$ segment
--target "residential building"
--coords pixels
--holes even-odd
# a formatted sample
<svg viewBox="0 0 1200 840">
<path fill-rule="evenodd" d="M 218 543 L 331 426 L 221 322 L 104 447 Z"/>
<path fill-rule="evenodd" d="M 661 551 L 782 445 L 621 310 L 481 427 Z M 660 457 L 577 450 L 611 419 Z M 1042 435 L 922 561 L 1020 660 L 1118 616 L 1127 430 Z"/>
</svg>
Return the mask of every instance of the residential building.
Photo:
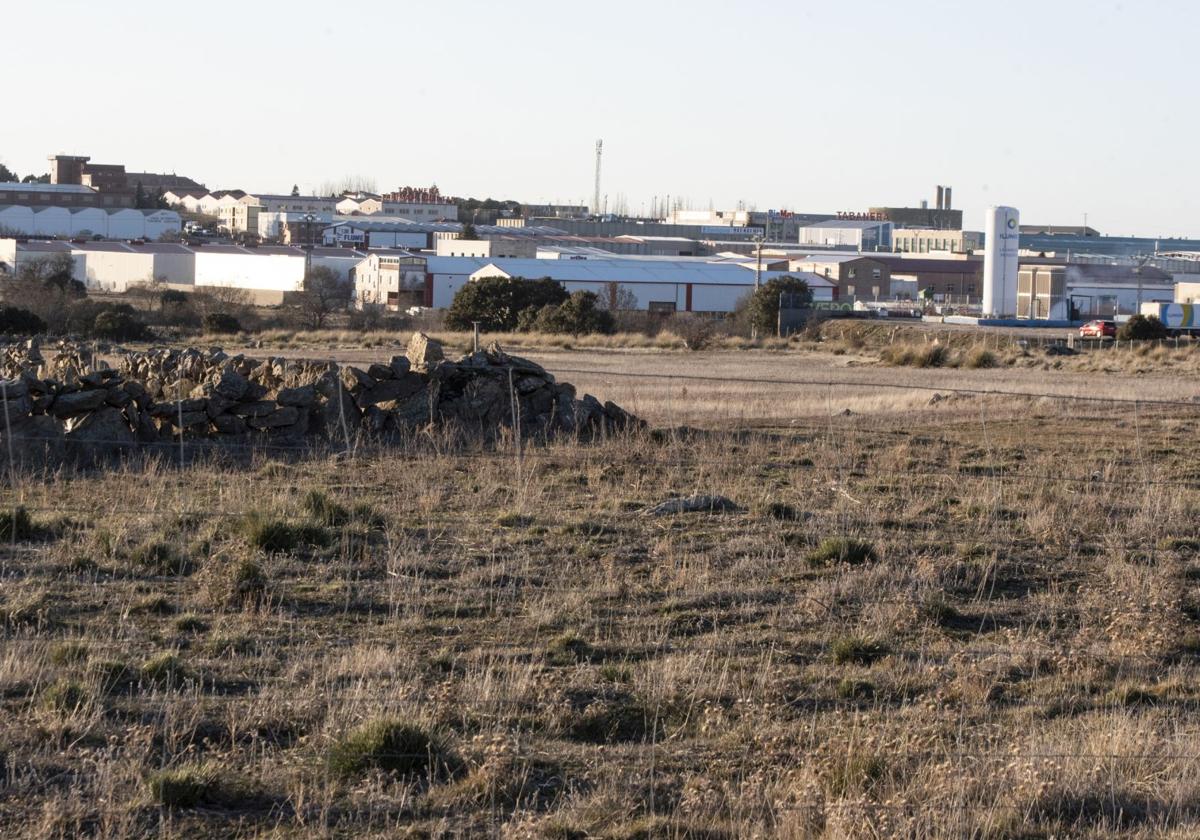
<svg viewBox="0 0 1200 840">
<path fill-rule="evenodd" d="M 240 200 L 243 204 L 260 206 L 260 213 L 307 213 L 322 214 L 330 217 L 337 212 L 338 199 L 333 197 L 294 195 L 257 194 L 246 194 Z"/>
<path fill-rule="evenodd" d="M 370 253 L 356 264 L 353 272 L 354 288 L 354 304 L 356 308 L 382 307 L 392 311 L 398 311 L 425 304 L 427 283 L 426 258 L 401 250 L 379 250 Z"/>
</svg>

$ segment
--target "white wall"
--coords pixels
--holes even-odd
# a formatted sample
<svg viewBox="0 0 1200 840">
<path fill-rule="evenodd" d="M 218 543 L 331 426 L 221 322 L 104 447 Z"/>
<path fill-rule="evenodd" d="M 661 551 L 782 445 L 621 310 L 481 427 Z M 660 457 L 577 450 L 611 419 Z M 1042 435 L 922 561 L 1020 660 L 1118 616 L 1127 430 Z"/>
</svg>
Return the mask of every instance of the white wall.
<svg viewBox="0 0 1200 840">
<path fill-rule="evenodd" d="M 71 253 L 83 256 L 85 269 L 85 283 L 90 290 L 120 293 L 126 291 L 130 285 L 148 282 L 154 278 L 154 255 L 143 253 L 100 251 L 77 251 Z"/>
<path fill-rule="evenodd" d="M 198 249 L 195 254 L 195 283 L 196 287 L 209 286 L 223 286 L 253 290 L 279 292 L 302 291 L 305 272 L 305 260 L 303 256 L 268 254 L 214 252 Z"/>
</svg>

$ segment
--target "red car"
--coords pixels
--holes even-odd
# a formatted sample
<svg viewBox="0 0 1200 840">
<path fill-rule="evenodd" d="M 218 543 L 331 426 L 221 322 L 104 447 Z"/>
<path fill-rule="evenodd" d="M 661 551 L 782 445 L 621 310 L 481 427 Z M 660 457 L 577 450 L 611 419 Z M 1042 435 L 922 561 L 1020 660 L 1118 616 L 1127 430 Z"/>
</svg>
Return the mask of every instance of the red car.
<svg viewBox="0 0 1200 840">
<path fill-rule="evenodd" d="M 1115 322 L 1107 320 L 1094 320 L 1085 324 L 1080 328 L 1079 333 L 1080 337 L 1102 338 L 1115 338 L 1117 331 Z"/>
</svg>

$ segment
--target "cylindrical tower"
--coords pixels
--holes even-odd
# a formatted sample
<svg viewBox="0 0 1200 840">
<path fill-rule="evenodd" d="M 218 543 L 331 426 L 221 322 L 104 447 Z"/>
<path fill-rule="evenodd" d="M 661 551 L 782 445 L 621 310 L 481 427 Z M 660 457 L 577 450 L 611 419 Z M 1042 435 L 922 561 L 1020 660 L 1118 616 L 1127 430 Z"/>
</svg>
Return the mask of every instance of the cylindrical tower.
<svg viewBox="0 0 1200 840">
<path fill-rule="evenodd" d="M 1002 317 L 1015 315 L 1017 310 L 1017 286 L 1019 255 L 1019 212 L 1012 207 L 998 206 L 987 210 L 985 225 L 985 255 L 983 273 L 983 288 L 982 313 L 984 317 Z"/>
</svg>

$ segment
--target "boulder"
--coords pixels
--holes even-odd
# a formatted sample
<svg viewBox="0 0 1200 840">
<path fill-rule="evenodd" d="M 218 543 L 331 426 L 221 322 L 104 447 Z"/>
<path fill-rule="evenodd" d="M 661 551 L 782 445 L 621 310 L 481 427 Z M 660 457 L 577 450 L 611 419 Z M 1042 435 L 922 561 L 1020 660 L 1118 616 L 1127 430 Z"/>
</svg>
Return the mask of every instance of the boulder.
<svg viewBox="0 0 1200 840">
<path fill-rule="evenodd" d="M 231 366 L 226 366 L 214 384 L 215 392 L 230 400 L 237 401 L 244 398 L 251 382 Z"/>
<path fill-rule="evenodd" d="M 418 331 L 411 338 L 406 350 L 405 355 L 413 369 L 420 370 L 427 370 L 445 359 L 442 343 Z"/>
<path fill-rule="evenodd" d="M 249 431 L 249 427 L 247 423 L 243 418 L 230 414 L 222 414 L 212 418 L 212 425 L 219 434 L 226 435 L 241 435 L 245 434 Z"/>
<path fill-rule="evenodd" d="M 305 385 L 300 387 L 280 389 L 276 397 L 276 402 L 282 406 L 291 406 L 307 408 L 313 406 L 317 400 L 317 393 L 314 385 Z"/>
<path fill-rule="evenodd" d="M 392 379 L 380 382 L 371 389 L 360 392 L 356 397 L 356 403 L 360 408 L 365 409 L 370 406 L 404 399 L 413 395 L 425 388 L 425 384 L 420 376 L 410 373 L 399 379 Z"/>
<path fill-rule="evenodd" d="M 132 445 L 135 441 L 135 435 L 128 425 L 121 411 L 111 407 L 105 407 L 87 414 L 69 419 L 64 430 L 65 438 L 77 444 L 86 444 L 101 450 L 109 450 Z"/>
<path fill-rule="evenodd" d="M 405 356 L 393 356 L 390 363 L 394 377 L 401 377 L 408 373 L 411 369 L 411 361 Z"/>
<path fill-rule="evenodd" d="M 247 422 L 252 429 L 271 429 L 296 424 L 300 417 L 300 411 L 296 407 L 287 406 L 277 408 L 269 413 L 261 415 L 250 416 Z"/>
<path fill-rule="evenodd" d="M 374 379 L 379 381 L 390 380 L 395 376 L 393 369 L 388 365 L 374 363 L 369 366 L 367 370 L 367 374 Z"/>
<path fill-rule="evenodd" d="M 80 391 L 61 394 L 57 396 L 52 407 L 53 416 L 64 418 L 97 410 L 106 403 L 107 391 L 97 389 L 88 391 Z"/>
<path fill-rule="evenodd" d="M 235 415 L 245 417 L 260 417 L 265 416 L 275 411 L 277 407 L 273 402 L 267 401 L 257 401 L 253 402 L 238 403 L 228 411 Z"/>
</svg>

